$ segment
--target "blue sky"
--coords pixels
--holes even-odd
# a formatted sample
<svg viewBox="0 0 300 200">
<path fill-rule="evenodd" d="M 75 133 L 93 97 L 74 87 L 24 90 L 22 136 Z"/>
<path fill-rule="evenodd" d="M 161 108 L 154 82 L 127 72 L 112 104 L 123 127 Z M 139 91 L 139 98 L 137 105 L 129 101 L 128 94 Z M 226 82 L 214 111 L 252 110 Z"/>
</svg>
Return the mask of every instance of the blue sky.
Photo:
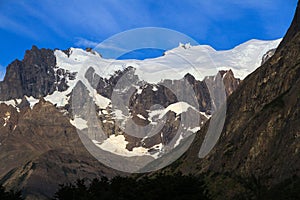
<svg viewBox="0 0 300 200">
<path fill-rule="evenodd" d="M 163 27 L 184 33 L 201 44 L 207 44 L 217 49 L 229 49 L 252 38 L 267 40 L 283 37 L 289 26 L 293 17 L 296 6 L 298 0 L 197 0 L 176 0 L 172 1 L 142 0 L 72 0 L 45 0 L 41 1 L 31 0 L 0 0 L 0 34 L 1 38 L 0 55 L 0 79 L 6 66 L 16 58 L 22 59 L 26 49 L 30 49 L 33 44 L 39 47 L 66 49 L 70 47 L 81 47 L 92 46 L 115 34 L 134 28 L 147 27 Z"/>
</svg>

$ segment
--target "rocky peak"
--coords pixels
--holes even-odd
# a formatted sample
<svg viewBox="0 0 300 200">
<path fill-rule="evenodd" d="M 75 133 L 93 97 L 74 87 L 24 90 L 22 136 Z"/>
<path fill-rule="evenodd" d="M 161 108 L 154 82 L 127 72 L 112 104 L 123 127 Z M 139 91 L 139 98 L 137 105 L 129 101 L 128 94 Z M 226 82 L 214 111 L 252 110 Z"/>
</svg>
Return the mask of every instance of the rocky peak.
<svg viewBox="0 0 300 200">
<path fill-rule="evenodd" d="M 38 98 L 46 95 L 53 92 L 55 89 L 55 82 L 54 69 L 53 69 L 56 64 L 56 60 L 52 50 L 46 49 L 39 49 L 34 45 L 31 50 L 27 50 L 25 54 L 24 59 L 21 61 L 16 60 L 7 67 L 7 72 L 4 80 L 0 84 L 0 100 L 7 100 L 11 99 L 20 98 L 21 99 L 24 95 L 31 96 Z"/>
<path fill-rule="evenodd" d="M 227 96 L 231 95 L 233 91 L 235 91 L 239 85 L 241 81 L 239 78 L 235 78 L 232 70 L 231 69 L 229 70 L 224 70 L 219 72 L 221 75 L 222 76 L 225 89 L 226 93 Z"/>
<path fill-rule="evenodd" d="M 31 50 L 27 50 L 22 61 L 16 60 L 10 64 L 7 68 L 6 76 L 2 82 L 0 82 L 0 100 L 22 99 L 24 95 L 29 97 L 31 96 L 35 98 L 45 97 L 47 95 L 51 94 L 55 91 L 64 91 L 68 89 L 68 80 L 75 80 L 77 73 L 75 72 L 70 72 L 67 70 L 59 68 L 56 64 L 56 58 L 53 50 L 41 48 L 40 50 L 37 46 L 32 46 Z"/>
<path fill-rule="evenodd" d="M 194 84 L 196 80 L 193 75 L 192 75 L 189 73 L 187 73 L 184 77 L 190 84 Z"/>
<path fill-rule="evenodd" d="M 65 50 L 61 50 L 69 57 L 71 54 L 71 48 L 69 48 Z"/>
</svg>

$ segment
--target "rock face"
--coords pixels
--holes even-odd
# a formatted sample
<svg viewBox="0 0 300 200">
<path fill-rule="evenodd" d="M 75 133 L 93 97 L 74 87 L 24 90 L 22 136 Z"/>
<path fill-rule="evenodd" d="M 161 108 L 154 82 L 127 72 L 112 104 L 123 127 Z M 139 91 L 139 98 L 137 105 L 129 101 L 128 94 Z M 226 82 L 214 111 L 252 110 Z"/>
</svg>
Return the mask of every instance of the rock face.
<svg viewBox="0 0 300 200">
<path fill-rule="evenodd" d="M 85 178 L 89 179 L 103 175 L 110 177 L 118 174 L 114 170 L 102 165 L 88 153 L 81 142 L 79 137 L 74 127 L 69 123 L 69 118 L 62 113 L 50 103 L 42 100 L 32 108 L 34 109 L 24 109 L 18 113 L 14 107 L 1 104 L 1 108 L 0 117 L 6 116 L 6 126 L 0 127 L 0 150 L 1 154 L 0 161 L 0 171 L 1 183 L 10 188 L 23 188 L 24 195 L 29 199 L 37 199 L 50 198 L 55 191 L 59 183 L 74 181 L 79 178 Z M 0 124 L 4 123 L 1 120 Z"/>
<path fill-rule="evenodd" d="M 110 99 L 114 99 L 117 92 L 118 99 L 113 102 L 114 105 L 121 104 L 112 109 L 106 109 L 105 112 L 98 116 L 102 122 L 102 127 L 108 136 L 113 135 L 124 135 L 128 143 L 126 148 L 131 151 L 135 147 L 141 147 L 150 148 L 160 144 L 167 145 L 175 136 L 180 124 L 180 119 L 177 113 L 170 110 L 166 115 L 167 124 L 153 137 L 137 138 L 119 128 L 120 124 L 128 123 L 129 119 L 125 117 L 124 121 L 118 123 L 113 113 L 117 110 L 123 113 L 130 113 L 134 122 L 139 125 L 144 126 L 149 126 L 148 129 L 137 127 L 132 128 L 127 124 L 130 130 L 145 136 L 158 125 L 152 121 L 152 114 L 151 109 L 153 105 L 158 105 L 163 109 L 180 102 L 181 100 L 177 98 L 177 95 L 184 97 L 189 95 L 186 84 L 188 84 L 194 92 L 193 97 L 197 105 L 197 109 L 209 116 L 213 111 L 218 103 L 212 98 L 207 83 L 212 88 L 218 84 L 215 76 L 208 77 L 203 81 L 196 80 L 191 74 L 186 74 L 183 79 L 177 80 L 170 80 L 166 79 L 157 84 L 151 84 L 140 81 L 138 76 L 134 74 L 134 67 L 127 67 L 122 71 L 118 71 L 108 79 L 104 79 L 95 73 L 94 68 L 89 68 L 85 75 L 89 82 L 98 93 Z M 224 71 L 218 72 L 223 82 L 225 90 L 225 95 L 228 96 L 236 89 L 240 82 L 240 80 L 234 77 L 232 70 Z M 190 129 L 201 128 L 202 124 L 207 120 L 207 117 L 200 114 L 200 121 L 193 123 L 194 118 L 190 116 L 189 121 L 193 124 L 197 124 L 196 128 L 182 124 L 182 128 Z M 82 86 L 78 91 L 83 100 L 82 108 L 89 107 L 85 100 L 90 98 L 87 92 L 83 95 Z M 123 100 L 125 105 L 128 102 L 124 109 L 121 109 Z M 180 91 L 179 94 L 175 94 L 174 91 Z M 83 116 L 82 113 L 78 113 L 77 116 Z M 86 119 L 90 117 L 82 117 Z"/>
<path fill-rule="evenodd" d="M 38 98 L 43 96 L 49 93 L 54 91 L 55 87 L 54 86 L 55 79 L 54 74 L 54 69 L 53 69 L 56 64 L 55 58 L 52 50 L 43 49 L 39 50 L 36 46 L 33 46 L 31 50 L 26 51 L 23 61 L 16 60 L 8 66 L 6 75 L 3 82 L 1 82 L 0 88 L 1 100 L 6 100 L 14 98 L 21 98 L 25 95 L 33 96 Z"/>
<path fill-rule="evenodd" d="M 275 54 L 253 73 L 246 78 L 227 100 L 227 114 L 225 124 L 220 138 L 216 146 L 204 159 L 200 159 L 198 155 L 201 144 L 208 127 L 209 123 L 205 124 L 204 128 L 199 131 L 194 142 L 185 155 L 181 157 L 175 166 L 165 169 L 173 172 L 178 170 L 187 173 L 199 174 L 200 173 L 212 173 L 210 184 L 217 188 L 215 192 L 221 194 L 215 198 L 228 199 L 236 198 L 244 192 L 248 196 L 244 189 L 251 186 L 241 185 L 251 178 L 256 185 L 255 198 L 263 198 L 262 193 L 268 189 L 277 187 L 279 184 L 282 191 L 290 187 L 294 193 L 298 190 L 299 195 L 300 157 L 299 153 L 300 143 L 300 119 L 299 117 L 300 109 L 300 28 L 299 24 L 300 14 L 300 6 L 298 2 L 297 10 L 291 26 Z M 216 187 L 219 182 L 226 183 L 221 187 Z M 293 180 L 298 180 L 298 183 L 294 183 Z M 245 182 L 240 181 L 244 179 Z"/>
<path fill-rule="evenodd" d="M 239 85 L 241 81 L 240 79 L 234 77 L 234 75 L 232 71 L 233 70 L 223 71 L 225 70 L 221 71 L 220 72 L 220 73 L 223 78 L 224 85 L 226 93 L 227 96 L 231 95 L 237 88 Z"/>
<path fill-rule="evenodd" d="M 32 46 L 32 49 L 26 51 L 23 61 L 16 60 L 10 64 L 7 68 L 7 72 L 4 79 L 0 84 L 0 100 L 18 99 L 22 99 L 24 95 L 28 96 L 32 96 L 36 98 L 40 98 L 52 93 L 57 90 L 60 91 L 65 91 L 68 87 L 66 81 L 66 77 L 74 79 L 75 75 L 61 69 L 56 69 L 56 59 L 54 55 L 53 50 L 45 49 L 39 49 L 35 46 Z"/>
</svg>

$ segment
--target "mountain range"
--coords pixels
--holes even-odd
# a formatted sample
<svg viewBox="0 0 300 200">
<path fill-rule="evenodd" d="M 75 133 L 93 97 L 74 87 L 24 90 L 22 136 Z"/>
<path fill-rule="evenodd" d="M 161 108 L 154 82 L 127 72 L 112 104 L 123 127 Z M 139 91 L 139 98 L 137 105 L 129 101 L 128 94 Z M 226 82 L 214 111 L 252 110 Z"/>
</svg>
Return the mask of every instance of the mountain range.
<svg viewBox="0 0 300 200">
<path fill-rule="evenodd" d="M 102 58 L 101 54 L 89 48 L 85 50 L 74 48 L 63 50 L 40 49 L 35 46 L 25 52 L 24 60 L 15 60 L 7 68 L 5 77 L 0 83 L 0 183 L 8 188 L 22 189 L 24 195 L 28 199 L 50 199 L 60 183 L 72 182 L 79 178 L 90 179 L 104 175 L 110 177 L 136 172 L 149 172 L 153 169 L 172 174 L 178 172 L 196 175 L 205 174 L 208 187 L 214 199 L 242 199 L 247 196 L 264 198 L 262 188 L 273 189 L 280 186 L 283 190 L 299 186 L 299 116 L 300 38 L 299 29 L 300 9 L 298 5 L 294 20 L 283 40 L 267 41 L 252 40 L 226 51 L 217 51 L 206 45 L 195 46 L 180 44 L 177 48 L 167 51 L 161 57 L 143 60 L 115 60 Z M 225 119 L 215 146 L 208 152 L 202 155 L 200 149 L 207 139 L 206 135 L 219 110 L 226 109 Z M 248 187 L 255 188 L 249 192 Z M 221 89 L 223 93 L 215 93 Z M 154 175 L 157 171 L 146 175 Z"/>
</svg>

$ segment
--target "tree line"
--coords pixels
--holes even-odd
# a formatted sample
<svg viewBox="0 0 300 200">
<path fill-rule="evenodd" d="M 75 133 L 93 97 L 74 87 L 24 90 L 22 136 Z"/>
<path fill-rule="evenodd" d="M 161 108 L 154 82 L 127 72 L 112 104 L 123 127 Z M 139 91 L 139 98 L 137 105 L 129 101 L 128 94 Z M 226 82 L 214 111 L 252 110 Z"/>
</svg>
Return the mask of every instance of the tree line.
<svg viewBox="0 0 300 200">
<path fill-rule="evenodd" d="M 55 194 L 53 200 L 58 200 L 130 200 L 140 199 L 147 200 L 163 199 L 182 200 L 205 200 L 209 199 L 203 181 L 197 177 L 178 174 L 172 175 L 164 175 L 160 174 L 153 177 L 148 177 L 146 176 L 141 178 L 123 177 L 118 176 L 113 178 L 110 180 L 105 177 L 99 179 L 95 179 L 88 184 L 83 180 L 78 180 L 74 183 L 60 185 L 59 189 Z"/>
</svg>

